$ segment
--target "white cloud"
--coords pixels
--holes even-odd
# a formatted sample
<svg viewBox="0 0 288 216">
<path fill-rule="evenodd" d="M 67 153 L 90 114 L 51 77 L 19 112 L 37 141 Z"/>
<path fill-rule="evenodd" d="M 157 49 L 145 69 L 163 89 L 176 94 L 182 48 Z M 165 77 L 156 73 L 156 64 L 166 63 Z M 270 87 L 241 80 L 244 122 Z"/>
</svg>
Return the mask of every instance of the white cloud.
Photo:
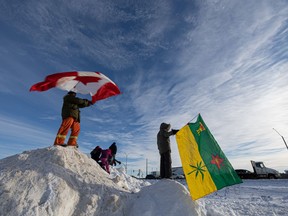
<svg viewBox="0 0 288 216">
<path fill-rule="evenodd" d="M 49 70 L 43 73 L 48 73 L 56 68 L 62 69 L 84 67 L 91 67 L 87 62 L 93 61 L 92 67 L 110 68 L 123 93 L 110 101 L 100 102 L 83 113 L 84 129 L 86 124 L 97 129 L 82 130 L 84 146 L 93 145 L 94 138 L 98 142 L 109 142 L 114 139 L 122 142 L 121 151 L 126 152 L 141 151 L 142 159 L 146 157 L 157 164 L 159 157 L 156 145 L 156 136 L 161 122 L 171 123 L 172 127 L 180 128 L 200 112 L 225 152 L 231 155 L 232 162 L 239 160 L 243 163 L 251 156 L 269 151 L 274 149 L 274 143 L 279 143 L 272 155 L 283 155 L 276 152 L 283 146 L 277 134 L 273 134 L 272 126 L 284 132 L 287 127 L 287 80 L 287 42 L 286 38 L 287 6 L 285 1 L 274 2 L 266 1 L 259 2 L 251 1 L 240 2 L 224 1 L 193 2 L 183 6 L 181 12 L 177 13 L 172 1 L 150 1 L 137 4 L 130 2 L 123 2 L 119 5 L 112 1 L 101 2 L 91 1 L 71 1 L 68 6 L 64 0 L 57 9 L 53 2 L 35 1 L 19 5 L 1 4 L 6 12 L 0 15 L 19 34 L 25 32 L 24 36 L 28 36 L 34 44 L 26 41 L 41 58 L 47 59 Z M 28 102 L 41 98 L 44 113 L 51 110 L 60 114 L 61 106 L 60 92 L 53 91 L 48 93 L 31 93 Z M 11 130 L 4 130 L 11 135 L 12 128 L 23 131 L 25 138 L 33 140 L 38 133 L 36 128 L 18 122 L 14 119 L 6 119 Z M 175 141 L 171 137 L 173 148 L 173 161 L 177 166 L 180 162 Z M 45 78 L 44 74 L 32 74 L 36 71 L 25 70 L 28 79 Z M 24 64 L 15 64 L 12 71 L 19 71 L 20 67 L 31 68 Z M 15 73 L 15 83 L 22 78 Z M 25 45 L 25 56 L 30 55 Z M 2 57 L 8 49 L 2 48 Z M 136 164 L 143 167 L 143 161 Z M 244 159 L 239 159 L 239 153 Z"/>
<path fill-rule="evenodd" d="M 21 151 L 28 150 L 45 146 L 49 145 L 53 145 L 55 134 L 53 134 L 48 131 L 32 125 L 25 122 L 21 122 L 20 118 L 16 118 L 0 115 L 0 126 L 1 130 L 0 132 L 1 140 L 0 145 L 2 150 L 0 157 L 6 157 L 13 153 L 20 153 Z"/>
</svg>

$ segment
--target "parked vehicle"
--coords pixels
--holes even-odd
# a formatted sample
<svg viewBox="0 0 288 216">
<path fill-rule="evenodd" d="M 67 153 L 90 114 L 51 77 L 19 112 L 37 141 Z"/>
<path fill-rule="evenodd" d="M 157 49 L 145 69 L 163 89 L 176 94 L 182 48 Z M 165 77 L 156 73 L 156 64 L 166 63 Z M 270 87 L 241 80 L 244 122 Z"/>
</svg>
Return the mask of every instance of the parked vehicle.
<svg viewBox="0 0 288 216">
<path fill-rule="evenodd" d="M 184 177 L 184 172 L 182 167 L 172 167 L 172 174 L 183 175 Z"/>
<path fill-rule="evenodd" d="M 175 173 L 172 173 L 172 174 L 171 178 L 174 179 L 184 179 L 185 178 L 184 175 L 179 174 Z"/>
<path fill-rule="evenodd" d="M 152 175 L 156 178 L 160 178 L 160 171 L 153 171 L 149 174 Z"/>
<path fill-rule="evenodd" d="M 253 166 L 254 174 L 259 178 L 266 178 L 273 179 L 280 178 L 280 173 L 274 169 L 266 167 L 265 166 L 263 162 L 256 162 L 251 160 L 252 168 Z"/>
<path fill-rule="evenodd" d="M 254 179 L 256 178 L 256 174 L 255 176 L 254 173 L 248 170 L 242 169 L 237 169 L 235 170 L 238 175 L 241 179 Z"/>
<path fill-rule="evenodd" d="M 149 175 L 146 175 L 146 179 L 155 179 L 157 178 L 153 175 L 151 174 L 147 174 Z"/>
<path fill-rule="evenodd" d="M 251 160 L 251 164 L 253 169 L 253 172 L 243 169 L 237 169 L 235 170 L 238 175 L 241 179 L 250 179 L 263 178 L 276 179 L 281 177 L 280 173 L 274 169 L 266 167 L 263 162 L 256 162 Z"/>
</svg>

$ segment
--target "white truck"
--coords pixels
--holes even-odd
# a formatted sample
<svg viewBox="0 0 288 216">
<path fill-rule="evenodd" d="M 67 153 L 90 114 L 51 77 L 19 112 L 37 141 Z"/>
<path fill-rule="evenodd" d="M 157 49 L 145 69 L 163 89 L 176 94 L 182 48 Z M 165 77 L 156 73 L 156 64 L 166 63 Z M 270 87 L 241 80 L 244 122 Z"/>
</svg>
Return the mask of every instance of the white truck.
<svg viewBox="0 0 288 216">
<path fill-rule="evenodd" d="M 273 179 L 280 178 L 281 176 L 279 172 L 271 168 L 265 167 L 264 163 L 262 162 L 256 162 L 251 160 L 251 162 L 253 169 L 255 177 L 260 178 L 266 178 Z"/>
</svg>

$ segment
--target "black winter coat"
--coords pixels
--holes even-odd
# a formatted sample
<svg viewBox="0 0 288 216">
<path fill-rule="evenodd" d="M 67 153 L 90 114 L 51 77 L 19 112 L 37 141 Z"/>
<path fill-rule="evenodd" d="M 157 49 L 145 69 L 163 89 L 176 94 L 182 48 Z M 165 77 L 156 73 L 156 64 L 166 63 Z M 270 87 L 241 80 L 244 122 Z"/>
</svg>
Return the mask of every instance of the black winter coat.
<svg viewBox="0 0 288 216">
<path fill-rule="evenodd" d="M 78 122 L 80 122 L 80 112 L 79 108 L 87 107 L 90 106 L 89 101 L 86 99 L 77 98 L 76 96 L 69 94 L 68 94 L 64 96 L 63 101 L 62 111 L 61 116 L 62 114 L 62 119 L 69 118 L 67 117 L 72 117 Z"/>
<path fill-rule="evenodd" d="M 170 136 L 173 135 L 173 131 L 169 131 L 171 126 L 170 124 L 162 123 L 160 126 L 160 130 L 157 135 L 157 144 L 160 155 L 161 154 L 168 152 L 171 152 L 170 141 Z"/>
</svg>

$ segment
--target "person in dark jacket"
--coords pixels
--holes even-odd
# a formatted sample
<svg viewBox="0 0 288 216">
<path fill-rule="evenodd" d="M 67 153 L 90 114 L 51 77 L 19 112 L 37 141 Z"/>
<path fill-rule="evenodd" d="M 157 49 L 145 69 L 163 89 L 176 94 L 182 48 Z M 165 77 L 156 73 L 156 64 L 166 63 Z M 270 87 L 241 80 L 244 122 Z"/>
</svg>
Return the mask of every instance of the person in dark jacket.
<svg viewBox="0 0 288 216">
<path fill-rule="evenodd" d="M 111 151 L 111 155 L 112 155 L 109 159 L 109 161 L 110 165 L 115 166 L 117 165 L 116 162 L 119 164 L 121 164 L 121 162 L 117 160 L 116 159 L 117 147 L 115 142 L 113 142 L 109 148 Z"/>
<path fill-rule="evenodd" d="M 63 100 L 62 113 L 61 112 L 62 118 L 62 122 L 55 139 L 54 144 L 56 146 L 73 146 L 78 147 L 77 140 L 78 136 L 80 132 L 80 112 L 79 108 L 83 108 L 92 105 L 92 102 L 86 99 L 77 98 L 75 92 L 70 91 L 68 94 L 64 96 Z M 71 129 L 71 132 L 67 145 L 64 144 L 66 137 L 68 133 L 69 129 Z"/>
<path fill-rule="evenodd" d="M 90 153 L 92 159 L 93 159 L 99 164 L 100 164 L 99 161 L 100 161 L 100 157 L 102 152 L 102 148 L 100 146 L 96 146 Z"/>
<path fill-rule="evenodd" d="M 160 155 L 160 177 L 163 178 L 171 178 L 172 174 L 172 164 L 171 155 L 170 138 L 169 138 L 171 135 L 175 135 L 178 131 L 173 129 L 170 131 L 171 125 L 166 123 L 161 123 L 159 133 L 158 131 L 157 138 L 157 144 Z"/>
</svg>

